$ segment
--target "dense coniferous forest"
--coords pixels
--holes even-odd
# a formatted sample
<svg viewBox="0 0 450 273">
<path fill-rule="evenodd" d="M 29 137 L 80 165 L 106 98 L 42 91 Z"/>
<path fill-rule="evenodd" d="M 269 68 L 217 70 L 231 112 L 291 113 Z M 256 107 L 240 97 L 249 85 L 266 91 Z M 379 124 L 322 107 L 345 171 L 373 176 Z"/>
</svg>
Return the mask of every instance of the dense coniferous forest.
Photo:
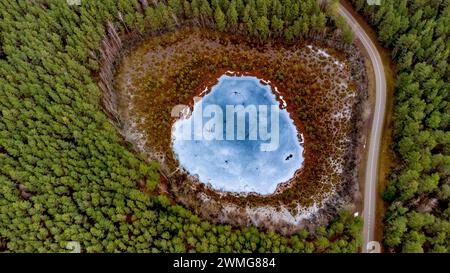
<svg viewBox="0 0 450 273">
<path fill-rule="evenodd" d="M 398 162 L 389 179 L 389 183 L 384 193 L 384 197 L 389 204 L 385 217 L 384 242 L 387 251 L 406 252 L 450 252 L 450 246 L 450 108 L 450 68 L 449 64 L 450 44 L 450 1 L 446 0 L 388 0 L 382 0 L 380 6 L 368 6 L 365 0 L 353 0 L 356 9 L 366 17 L 378 30 L 379 38 L 383 45 L 392 49 L 392 57 L 397 67 L 396 84 L 394 103 L 394 142 L 393 146 Z"/>
<path fill-rule="evenodd" d="M 290 41 L 337 26 L 342 28 L 342 37 L 349 42 L 352 38 L 347 26 L 331 11 L 325 14 L 315 0 L 302 1 L 296 0 L 169 0 L 165 1 L 129 0 L 81 1 L 81 5 L 68 5 L 65 0 L 0 0 L 0 252 L 43 252 L 66 251 L 68 241 L 80 242 L 82 252 L 348 252 L 357 251 L 361 241 L 362 219 L 344 211 L 330 225 L 317 228 L 314 234 L 304 230 L 288 237 L 269 231 L 212 224 L 198 217 L 165 196 L 153 193 L 159 182 L 158 166 L 133 153 L 128 145 L 121 139 L 103 111 L 100 103 L 102 95 L 97 83 L 102 62 L 108 52 L 102 51 L 107 36 L 112 37 L 115 29 L 120 35 L 133 32 L 143 36 L 172 30 L 186 23 L 229 31 L 237 30 L 254 36 L 262 42 L 278 36 Z M 433 171 L 416 171 L 415 175 L 428 175 L 431 187 L 420 187 L 421 191 L 428 192 L 443 202 L 449 198 L 443 181 L 448 173 L 448 155 L 448 136 L 441 129 L 448 125 L 448 115 L 442 112 L 445 86 L 442 79 L 446 72 L 425 63 L 417 68 L 424 85 L 435 91 L 423 92 L 423 96 L 435 95 L 429 105 L 417 98 L 419 104 L 428 111 L 417 113 L 431 129 L 422 139 L 431 155 L 429 166 Z M 425 228 L 444 229 L 446 210 L 433 218 L 434 224 L 422 224 Z M 443 47 L 437 40 L 424 36 L 424 42 L 431 41 L 436 45 L 431 58 Z M 392 210 L 392 221 L 401 222 L 414 216 L 407 214 L 402 218 L 394 217 L 398 210 Z M 441 181 L 436 187 L 443 187 L 440 195 L 434 194 L 436 174 Z M 448 33 L 448 23 L 435 31 L 441 35 Z M 424 16 L 432 18 L 437 16 L 431 8 Z M 416 231 L 407 235 L 422 238 L 422 233 Z M 418 94 L 407 94 L 404 98 L 410 100 Z M 433 240 L 449 237 L 440 233 Z M 431 149 L 431 133 L 436 145 Z M 402 196 L 403 200 L 411 200 L 411 195 Z M 400 198 L 394 190 L 391 198 Z M 436 240 L 435 246 L 446 247 Z M 437 74 L 442 78 L 429 78 Z M 429 55 L 422 52 L 422 59 Z M 396 187 L 398 194 L 402 188 Z"/>
</svg>

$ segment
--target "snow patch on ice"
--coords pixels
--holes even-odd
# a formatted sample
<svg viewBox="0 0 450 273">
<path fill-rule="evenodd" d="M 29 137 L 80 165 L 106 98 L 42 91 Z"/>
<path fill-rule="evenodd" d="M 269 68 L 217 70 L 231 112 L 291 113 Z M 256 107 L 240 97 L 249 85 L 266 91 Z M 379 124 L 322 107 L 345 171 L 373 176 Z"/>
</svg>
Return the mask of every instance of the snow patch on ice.
<svg viewBox="0 0 450 273">
<path fill-rule="evenodd" d="M 309 207 L 304 207 L 297 204 L 296 208 L 294 210 L 290 210 L 284 206 L 278 207 L 269 206 L 249 207 L 244 207 L 244 213 L 252 223 L 253 225 L 258 226 L 270 226 L 270 223 L 278 224 L 283 223 L 286 225 L 297 226 L 301 224 L 303 220 L 310 219 L 320 209 L 319 204 L 315 203 Z M 224 206 L 223 212 L 225 215 L 230 214 L 236 213 L 239 209 L 236 205 L 228 204 Z M 291 212 L 295 211 L 294 214 Z"/>
</svg>

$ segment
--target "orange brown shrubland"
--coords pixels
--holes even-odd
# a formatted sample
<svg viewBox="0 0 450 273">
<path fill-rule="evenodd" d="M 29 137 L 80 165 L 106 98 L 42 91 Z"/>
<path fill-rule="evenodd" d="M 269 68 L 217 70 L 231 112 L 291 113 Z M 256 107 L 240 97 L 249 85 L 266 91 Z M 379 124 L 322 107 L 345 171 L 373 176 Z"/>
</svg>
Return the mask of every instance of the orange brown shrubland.
<svg viewBox="0 0 450 273">
<path fill-rule="evenodd" d="M 299 221 L 291 222 L 281 219 L 280 223 L 254 220 L 255 217 L 269 220 L 267 212 L 253 212 L 255 208 L 285 209 L 296 218 L 303 214 L 307 208 L 321 209 L 336 201 L 337 196 L 344 197 L 340 204 L 351 202 L 357 188 L 354 167 L 358 160 L 355 154 L 358 133 L 360 104 L 366 99 L 365 78 L 363 70 L 354 69 L 361 64 L 352 50 L 343 51 L 320 42 L 307 41 L 289 45 L 275 42 L 267 44 L 253 43 L 242 36 L 220 33 L 210 30 L 190 28 L 180 30 L 144 40 L 125 55 L 117 67 L 114 88 L 119 98 L 118 110 L 122 134 L 133 143 L 135 148 L 150 157 L 159 160 L 164 171 L 171 178 L 167 188 L 177 199 L 201 215 L 213 220 L 221 218 L 235 224 L 252 224 L 274 227 L 288 233 L 300 228 Z M 304 164 L 291 181 L 280 184 L 276 192 L 270 195 L 242 194 L 217 191 L 183 172 L 177 172 L 178 164 L 171 149 L 171 132 L 174 119 L 171 115 L 172 108 L 179 104 L 192 105 L 192 98 L 215 84 L 219 76 L 228 71 L 250 74 L 271 82 L 286 100 L 288 110 L 304 139 Z"/>
</svg>

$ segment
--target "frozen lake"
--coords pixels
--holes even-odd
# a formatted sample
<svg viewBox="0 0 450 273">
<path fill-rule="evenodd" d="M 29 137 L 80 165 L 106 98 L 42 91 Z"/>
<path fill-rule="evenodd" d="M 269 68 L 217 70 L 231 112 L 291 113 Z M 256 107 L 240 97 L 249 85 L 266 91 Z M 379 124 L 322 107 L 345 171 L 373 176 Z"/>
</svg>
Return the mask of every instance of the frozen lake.
<svg viewBox="0 0 450 273">
<path fill-rule="evenodd" d="M 178 120 L 174 123 L 172 130 L 172 144 L 174 152 L 181 165 L 189 174 L 198 176 L 199 180 L 204 183 L 210 183 L 213 188 L 220 190 L 236 192 L 255 192 L 261 194 L 272 194 L 279 183 L 288 181 L 303 164 L 303 147 L 297 130 L 284 105 L 279 103 L 270 85 L 265 85 L 255 76 L 235 76 L 223 75 L 218 79 L 218 83 L 212 87 L 210 92 L 195 102 L 192 113 L 186 117 Z"/>
</svg>

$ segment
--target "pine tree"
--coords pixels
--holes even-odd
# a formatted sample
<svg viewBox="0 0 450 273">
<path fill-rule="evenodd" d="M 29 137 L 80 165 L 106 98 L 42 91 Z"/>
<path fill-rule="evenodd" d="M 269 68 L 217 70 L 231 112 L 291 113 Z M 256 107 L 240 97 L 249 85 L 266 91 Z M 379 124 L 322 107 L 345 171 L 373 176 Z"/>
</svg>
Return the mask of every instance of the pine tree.
<svg viewBox="0 0 450 273">
<path fill-rule="evenodd" d="M 219 0 L 210 0 L 211 4 L 210 5 L 213 10 L 216 10 L 217 8 L 221 8 L 221 6 L 219 2 Z"/>
<path fill-rule="evenodd" d="M 230 29 L 236 29 L 238 24 L 238 13 L 236 9 L 236 0 L 232 0 L 232 1 L 227 11 L 227 22 Z"/>
<path fill-rule="evenodd" d="M 281 19 L 283 16 L 283 6 L 280 2 L 280 0 L 273 0 L 272 8 L 272 12 L 273 16 L 277 16 L 276 17 Z"/>
<path fill-rule="evenodd" d="M 236 10 L 238 14 L 238 17 L 241 18 L 243 17 L 244 13 L 245 5 L 243 0 L 236 0 Z"/>
<path fill-rule="evenodd" d="M 218 5 L 215 10 L 214 16 L 217 29 L 220 31 L 224 31 L 226 25 L 225 16 L 220 7 Z"/>
<path fill-rule="evenodd" d="M 249 17 L 246 23 L 246 29 L 248 34 L 252 35 L 256 35 L 255 30 L 256 32 L 255 24 L 254 24 L 252 19 Z"/>
<path fill-rule="evenodd" d="M 284 24 L 283 20 L 279 19 L 276 15 L 274 15 L 271 20 L 271 28 L 274 33 L 276 37 L 280 37 L 282 35 L 283 31 Z"/>
<path fill-rule="evenodd" d="M 345 42 L 349 44 L 353 42 L 354 38 L 354 32 L 349 28 L 351 27 L 346 26 L 343 30 L 342 35 L 344 42 Z"/>
<path fill-rule="evenodd" d="M 210 22 L 210 18 L 213 16 L 213 12 L 207 0 L 201 0 L 200 13 L 200 15 L 203 26 L 207 25 Z"/>
<path fill-rule="evenodd" d="M 191 8 L 193 17 L 199 19 L 200 15 L 200 5 L 198 1 L 199 0 L 192 0 L 191 4 Z"/>
<path fill-rule="evenodd" d="M 183 5 L 183 3 L 179 0 L 168 0 L 168 5 L 175 14 L 175 15 L 179 16 L 183 15 L 184 10 Z"/>
<path fill-rule="evenodd" d="M 257 13 L 259 17 L 267 17 L 268 13 L 267 2 L 267 0 L 256 0 L 256 3 Z"/>
<path fill-rule="evenodd" d="M 190 2 L 188 0 L 184 0 L 183 3 L 183 8 L 184 16 L 189 19 L 193 17 L 193 14 Z"/>
<path fill-rule="evenodd" d="M 259 17 L 256 23 L 256 29 L 261 40 L 263 41 L 267 40 L 267 39 L 269 35 L 269 20 L 264 16 L 260 17 Z"/>
<path fill-rule="evenodd" d="M 245 6 L 243 13 L 242 19 L 245 24 L 247 24 L 251 18 L 250 13 L 251 8 L 248 4 L 247 6 Z"/>
</svg>

